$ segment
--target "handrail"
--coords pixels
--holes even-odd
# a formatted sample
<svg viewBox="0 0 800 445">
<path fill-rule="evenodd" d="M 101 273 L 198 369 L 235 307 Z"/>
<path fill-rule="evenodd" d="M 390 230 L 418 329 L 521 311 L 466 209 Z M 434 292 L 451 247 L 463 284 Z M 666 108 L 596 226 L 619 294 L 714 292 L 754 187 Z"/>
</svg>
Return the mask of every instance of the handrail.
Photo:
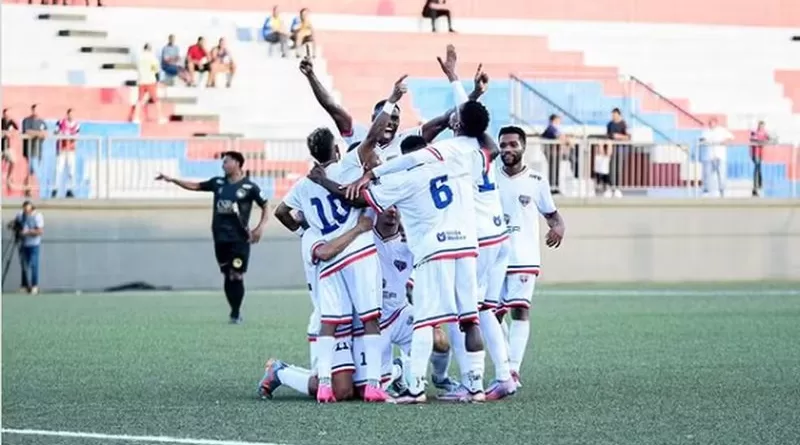
<svg viewBox="0 0 800 445">
<path fill-rule="evenodd" d="M 567 111 L 559 105 L 525 81 L 514 74 L 510 72 L 509 76 L 511 80 L 516 81 L 521 84 L 525 88 L 557 110 L 563 115 L 567 117 L 579 125 L 585 125 L 585 123 Z"/>
<path fill-rule="evenodd" d="M 705 124 L 704 122 L 674 102 L 660 93 L 637 77 L 629 74 L 629 78 L 634 82 L 642 86 L 647 90 L 655 95 L 670 105 L 682 114 L 689 118 L 699 125 L 704 126 Z"/>
<path fill-rule="evenodd" d="M 631 113 L 632 118 L 651 129 L 654 133 L 663 138 L 668 142 L 668 145 L 671 145 L 681 147 L 684 151 L 688 152 L 688 148 L 684 145 L 679 143 L 675 141 L 660 130 L 645 120 L 635 113 Z"/>
</svg>

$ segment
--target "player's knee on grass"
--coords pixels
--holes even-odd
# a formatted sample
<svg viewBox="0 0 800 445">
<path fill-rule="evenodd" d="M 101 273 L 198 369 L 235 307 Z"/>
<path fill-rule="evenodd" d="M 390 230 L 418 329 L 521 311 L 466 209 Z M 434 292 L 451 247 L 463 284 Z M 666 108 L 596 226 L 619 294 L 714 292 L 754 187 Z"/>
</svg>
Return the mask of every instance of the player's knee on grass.
<svg viewBox="0 0 800 445">
<path fill-rule="evenodd" d="M 331 381 L 334 394 L 337 401 L 343 401 L 352 399 L 354 397 L 353 372 L 340 372 L 333 375 Z"/>
<path fill-rule="evenodd" d="M 529 308 L 517 307 L 511 309 L 510 315 L 512 320 L 525 321 L 529 320 L 529 312 L 530 312 Z"/>
<path fill-rule="evenodd" d="M 446 353 L 450 351 L 450 347 L 448 339 L 441 326 L 436 326 L 434 329 L 434 342 L 433 351 L 440 353 Z"/>
<path fill-rule="evenodd" d="M 315 398 L 316 398 L 317 393 L 319 384 L 319 380 L 317 375 L 313 375 L 309 378 L 308 387 L 308 393 L 310 397 Z"/>
</svg>

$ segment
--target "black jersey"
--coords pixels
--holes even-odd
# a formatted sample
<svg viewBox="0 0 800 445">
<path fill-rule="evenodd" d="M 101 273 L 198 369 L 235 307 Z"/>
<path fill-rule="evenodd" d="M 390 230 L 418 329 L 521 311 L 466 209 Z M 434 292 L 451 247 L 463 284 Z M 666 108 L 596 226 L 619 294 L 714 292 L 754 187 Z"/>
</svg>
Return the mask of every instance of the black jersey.
<svg viewBox="0 0 800 445">
<path fill-rule="evenodd" d="M 267 202 L 266 196 L 256 184 L 246 177 L 235 183 L 231 183 L 224 177 L 215 177 L 200 183 L 200 190 L 214 192 L 214 204 L 212 224 L 212 231 L 215 242 L 239 242 L 248 240 L 248 229 L 250 217 L 254 202 L 261 207 L 266 206 Z"/>
</svg>

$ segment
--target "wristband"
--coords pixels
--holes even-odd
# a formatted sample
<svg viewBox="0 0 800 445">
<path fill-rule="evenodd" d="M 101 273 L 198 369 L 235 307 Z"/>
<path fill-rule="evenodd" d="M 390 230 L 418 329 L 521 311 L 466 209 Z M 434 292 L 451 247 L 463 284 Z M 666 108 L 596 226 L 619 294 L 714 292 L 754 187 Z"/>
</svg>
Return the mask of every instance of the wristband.
<svg viewBox="0 0 800 445">
<path fill-rule="evenodd" d="M 394 112 L 396 105 L 396 104 L 392 102 L 386 101 L 383 106 L 382 111 L 383 112 L 390 115 Z"/>
<path fill-rule="evenodd" d="M 464 87 L 460 80 L 457 80 L 450 83 L 453 91 L 457 106 L 469 101 L 469 96 L 468 96 Z"/>
<path fill-rule="evenodd" d="M 298 229 L 293 232 L 295 234 L 300 237 L 304 234 L 305 230 L 304 228 L 300 227 Z"/>
</svg>

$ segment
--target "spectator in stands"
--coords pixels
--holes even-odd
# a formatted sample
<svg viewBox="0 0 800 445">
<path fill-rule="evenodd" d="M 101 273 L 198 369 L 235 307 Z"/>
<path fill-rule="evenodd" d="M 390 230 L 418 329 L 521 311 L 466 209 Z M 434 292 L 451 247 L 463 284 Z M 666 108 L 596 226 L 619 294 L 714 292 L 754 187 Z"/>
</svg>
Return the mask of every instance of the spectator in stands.
<svg viewBox="0 0 800 445">
<path fill-rule="evenodd" d="M 149 103 L 153 104 L 156 110 L 156 121 L 162 124 L 166 122 L 161 113 L 161 108 L 158 96 L 158 74 L 160 70 L 160 64 L 153 52 L 149 43 L 144 45 L 137 61 L 137 75 L 138 95 L 136 103 L 131 107 L 130 120 L 135 123 L 140 122 L 140 109 Z"/>
<path fill-rule="evenodd" d="M 25 196 L 30 196 L 30 178 L 34 177 L 41 161 L 42 148 L 42 144 L 47 135 L 47 126 L 43 119 L 40 118 L 37 112 L 37 104 L 31 106 L 31 114 L 22 120 L 23 145 L 23 156 L 28 162 L 29 168 L 24 182 Z"/>
<path fill-rule="evenodd" d="M 441 17 L 446 17 L 449 32 L 453 33 L 454 31 L 452 24 L 451 12 L 446 6 L 446 0 L 426 0 L 422 13 L 422 17 L 431 19 L 432 32 L 436 32 L 436 22 Z"/>
<path fill-rule="evenodd" d="M 57 122 L 55 134 L 60 136 L 56 144 L 56 168 L 55 185 L 51 193 L 51 197 L 55 198 L 58 194 L 58 189 L 65 179 L 63 175 L 67 174 L 66 183 L 66 197 L 70 198 L 74 197 L 73 190 L 75 178 L 76 162 L 75 149 L 76 151 L 76 140 L 72 138 L 78 136 L 80 129 L 80 124 L 73 119 L 72 108 L 66 110 L 66 116 Z"/>
<path fill-rule="evenodd" d="M 294 44 L 297 59 L 303 57 L 303 48 L 307 46 L 306 52 L 311 58 L 315 58 L 316 52 L 313 33 L 313 27 L 310 20 L 308 8 L 302 8 L 300 11 L 299 16 L 294 19 L 291 26 L 291 37 Z"/>
<path fill-rule="evenodd" d="M 232 80 L 236 70 L 236 66 L 232 57 L 232 55 L 227 46 L 224 38 L 219 38 L 218 45 L 211 49 L 210 57 L 212 69 L 212 72 L 219 73 L 227 73 L 227 78 L 226 87 L 230 88 Z M 216 86 L 216 76 L 210 76 L 211 80 L 208 86 Z"/>
<path fill-rule="evenodd" d="M 548 178 L 551 183 L 551 194 L 559 194 L 560 168 L 561 161 L 569 147 L 569 140 L 567 136 L 560 131 L 561 118 L 556 114 L 552 114 L 549 118 L 549 124 L 545 130 L 541 135 L 541 139 L 553 140 L 558 142 L 544 144 L 544 154 L 548 161 Z"/>
<path fill-rule="evenodd" d="M 14 165 L 14 159 L 10 144 L 10 137 L 11 133 L 19 130 L 19 126 L 10 116 L 8 112 L 9 108 L 4 108 L 2 112 L 2 163 L 7 165 L 7 171 L 5 181 L 5 187 L 11 189 L 11 181 Z"/>
<path fill-rule="evenodd" d="M 26 200 L 23 204 L 21 212 L 17 214 L 14 220 L 9 224 L 9 228 L 14 229 L 20 236 L 19 252 L 20 266 L 22 275 L 21 280 L 22 291 L 34 294 L 38 294 L 38 284 L 40 248 L 44 225 L 43 217 L 41 213 L 37 212 L 32 202 Z"/>
<path fill-rule="evenodd" d="M 756 129 L 750 133 L 750 139 L 751 145 L 750 150 L 751 158 L 754 164 L 752 197 L 760 197 L 763 184 L 762 171 L 763 150 L 765 145 L 769 144 L 773 140 L 766 129 L 765 122 L 763 121 L 759 121 Z"/>
<path fill-rule="evenodd" d="M 170 85 L 173 83 L 174 77 L 178 77 L 188 86 L 193 86 L 193 80 L 182 63 L 182 59 L 180 55 L 180 49 L 175 43 L 175 36 L 171 33 L 168 37 L 168 43 L 162 48 L 161 55 L 161 69 L 167 77 L 161 81 Z"/>
<path fill-rule="evenodd" d="M 623 163 L 624 153 L 628 152 L 629 145 L 616 144 L 610 147 L 607 145 L 602 146 L 603 154 L 608 157 L 608 178 L 610 181 L 608 185 L 611 186 L 603 193 L 607 196 L 621 197 L 622 195 L 620 188 L 623 170 Z M 616 141 L 630 141 L 631 138 L 627 131 L 627 124 L 623 118 L 619 108 L 614 108 L 611 113 L 611 119 L 607 125 L 607 138 Z"/>
<path fill-rule="evenodd" d="M 203 37 L 199 37 L 196 43 L 188 48 L 186 59 L 186 67 L 194 85 L 194 79 L 195 73 L 207 73 L 207 86 L 211 86 L 216 74 L 206 49 Z"/>
<path fill-rule="evenodd" d="M 705 196 L 716 196 L 723 197 L 727 175 L 726 163 L 727 161 L 727 144 L 735 138 L 730 131 L 723 127 L 719 126 L 716 118 L 711 118 L 709 122 L 709 128 L 704 131 L 701 136 L 702 147 L 701 151 L 703 188 Z"/>
<path fill-rule="evenodd" d="M 270 55 L 272 50 L 272 46 L 276 44 L 280 45 L 282 57 L 287 58 L 288 36 L 281 18 L 280 18 L 278 6 L 274 6 L 271 15 L 266 18 L 262 28 L 262 36 L 264 40 L 270 44 Z"/>
</svg>

